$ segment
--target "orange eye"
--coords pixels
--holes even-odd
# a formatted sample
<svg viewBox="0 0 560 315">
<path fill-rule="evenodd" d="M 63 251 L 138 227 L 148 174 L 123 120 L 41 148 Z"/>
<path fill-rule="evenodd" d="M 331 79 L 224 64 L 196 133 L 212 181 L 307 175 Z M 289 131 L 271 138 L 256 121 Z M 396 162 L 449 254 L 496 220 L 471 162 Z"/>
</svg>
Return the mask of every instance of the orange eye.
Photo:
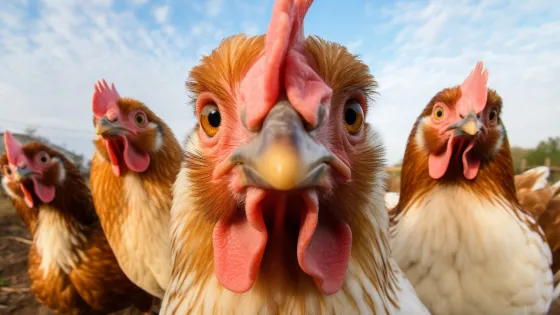
<svg viewBox="0 0 560 315">
<path fill-rule="evenodd" d="M 213 103 L 209 103 L 203 108 L 200 114 L 200 124 L 205 133 L 210 137 L 212 137 L 218 133 L 221 122 L 221 115 L 217 106 Z"/>
<path fill-rule="evenodd" d="M 443 119 L 444 115 L 444 111 L 443 107 L 439 106 L 437 106 L 434 108 L 433 115 L 436 121 L 439 121 Z"/>
<path fill-rule="evenodd" d="M 352 99 L 347 102 L 345 106 L 344 113 L 344 123 L 346 128 L 349 133 L 353 135 L 358 133 L 362 129 L 363 125 L 364 115 L 361 105 L 357 101 Z"/>
<path fill-rule="evenodd" d="M 134 119 L 135 123 L 139 126 L 144 126 L 147 122 L 147 118 L 144 112 L 139 112 L 134 115 Z"/>
</svg>

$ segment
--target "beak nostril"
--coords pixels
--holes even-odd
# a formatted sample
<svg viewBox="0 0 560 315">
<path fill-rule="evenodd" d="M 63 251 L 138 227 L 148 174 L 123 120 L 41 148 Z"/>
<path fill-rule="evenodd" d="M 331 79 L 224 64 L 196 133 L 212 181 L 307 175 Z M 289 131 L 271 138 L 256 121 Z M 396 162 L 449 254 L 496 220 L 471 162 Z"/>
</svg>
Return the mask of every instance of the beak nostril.
<svg viewBox="0 0 560 315">
<path fill-rule="evenodd" d="M 317 117 L 315 125 L 313 125 L 306 120 L 302 117 L 302 119 L 304 123 L 305 128 L 307 131 L 311 131 L 319 128 L 323 123 L 326 117 L 326 110 L 324 105 L 320 104 L 318 106 Z"/>
</svg>

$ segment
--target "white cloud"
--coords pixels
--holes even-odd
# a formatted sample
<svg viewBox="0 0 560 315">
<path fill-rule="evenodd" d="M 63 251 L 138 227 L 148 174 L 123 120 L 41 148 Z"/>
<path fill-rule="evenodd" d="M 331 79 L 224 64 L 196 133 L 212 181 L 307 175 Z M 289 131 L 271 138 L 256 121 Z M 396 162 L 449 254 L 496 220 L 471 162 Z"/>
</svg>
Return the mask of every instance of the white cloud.
<svg viewBox="0 0 560 315">
<path fill-rule="evenodd" d="M 245 21 L 241 24 L 243 25 L 243 32 L 246 34 L 250 36 L 258 35 L 260 34 L 258 25 L 250 21 Z"/>
<path fill-rule="evenodd" d="M 446 1 L 432 0 L 427 3 L 401 1 L 377 10 L 387 22 L 374 27 L 384 30 L 396 30 L 399 34 L 384 52 L 393 57 L 379 60 L 379 50 L 372 51 L 368 59 L 380 85 L 380 96 L 369 120 L 381 130 L 388 148 L 390 162 L 396 162 L 402 158 L 407 139 L 413 124 L 432 96 L 443 88 L 460 84 L 473 68 L 477 60 L 483 60 L 489 71 L 489 87 L 497 90 L 504 100 L 503 118 L 511 145 L 530 147 L 549 136 L 560 136 L 557 120 L 560 115 L 560 57 L 560 10 L 555 0 L 527 1 L 458 1 L 454 3 Z"/>
<path fill-rule="evenodd" d="M 206 0 L 206 12 L 207 16 L 211 17 L 215 17 L 217 16 L 221 13 L 223 4 L 223 0 Z"/>
<path fill-rule="evenodd" d="M 146 4 L 149 0 L 131 0 L 134 5 L 141 6 Z"/>
<path fill-rule="evenodd" d="M 92 0 L 92 3 L 95 5 L 102 7 L 109 7 L 113 4 L 113 0 Z"/>
<path fill-rule="evenodd" d="M 59 144 L 65 143 L 68 147 L 83 153 L 90 159 L 93 152 L 92 140 L 94 132 L 92 124 L 91 101 L 94 84 L 98 79 L 104 78 L 110 82 L 114 82 L 120 94 L 141 100 L 150 107 L 172 127 L 177 137 L 182 139 L 194 123 L 184 85 L 189 70 L 196 60 L 189 44 L 189 38 L 172 33 L 169 29 L 148 29 L 130 12 L 117 13 L 92 5 L 83 4 L 79 7 L 71 2 L 66 3 L 42 2 L 38 18 L 30 21 L 20 21 L 19 25 L 8 27 L 0 23 L 0 110 L 3 114 L 0 118 L 0 128 L 22 132 L 26 126 L 38 126 L 40 134 Z M 26 6 L 15 6 L 10 9 L 15 13 L 25 13 Z M 5 7 L 1 6 L 0 12 L 5 12 Z"/>
<path fill-rule="evenodd" d="M 352 53 L 356 53 L 356 50 L 363 44 L 363 40 L 361 39 L 359 39 L 348 43 L 346 46 L 348 50 Z"/>
<path fill-rule="evenodd" d="M 20 131 L 29 125 L 50 127 L 38 129 L 40 134 L 91 156 L 93 135 L 91 104 L 94 83 L 101 77 L 114 82 L 120 93 L 143 101 L 171 126 L 181 140 L 194 123 L 184 85 L 190 67 L 198 60 L 200 54 L 210 52 L 224 36 L 231 34 L 233 29 L 255 34 L 267 29 L 265 16 L 273 3 L 249 5 L 245 0 L 234 0 L 226 10 L 227 2 L 213 0 L 190 5 L 201 19 L 174 24 L 169 21 L 169 10 L 159 20 L 161 24 L 152 29 L 132 11 L 113 11 L 107 8 L 112 1 L 96 0 L 98 4 L 73 0 L 40 0 L 41 6 L 37 11 L 38 17 L 29 21 L 27 3 L 8 2 L 0 8 L 0 127 Z M 490 70 L 489 86 L 497 89 L 504 99 L 504 118 L 511 144 L 531 147 L 546 136 L 559 135 L 557 121 L 560 116 L 560 57 L 560 8 L 554 0 L 522 0 L 457 1 L 428 0 L 423 2 L 403 1 L 380 7 L 369 6 L 370 16 L 361 17 L 364 7 L 356 7 L 354 14 L 358 20 L 376 24 L 369 27 L 365 24 L 347 37 L 347 46 L 353 53 L 359 53 L 370 66 L 380 85 L 379 95 L 369 119 L 381 132 L 387 144 L 390 162 L 402 159 L 407 138 L 414 121 L 432 96 L 441 88 L 460 83 L 480 58 Z M 132 0 L 138 5 L 145 4 L 146 0 Z M 243 13 L 243 17 L 235 16 L 234 9 Z M 71 128 L 72 132 L 52 127 Z M 314 7 L 322 6 L 316 0 Z"/>
<path fill-rule="evenodd" d="M 162 24 L 166 22 L 168 18 L 169 12 L 169 6 L 161 6 L 163 7 L 158 7 L 153 10 L 153 13 L 155 18 L 158 23 Z"/>
</svg>

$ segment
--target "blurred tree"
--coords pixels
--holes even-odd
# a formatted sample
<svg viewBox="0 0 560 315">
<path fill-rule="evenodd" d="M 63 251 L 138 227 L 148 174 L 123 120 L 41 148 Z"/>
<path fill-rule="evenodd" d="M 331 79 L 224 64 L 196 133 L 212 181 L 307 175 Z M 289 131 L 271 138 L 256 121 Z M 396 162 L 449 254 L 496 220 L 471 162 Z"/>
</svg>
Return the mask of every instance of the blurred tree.
<svg viewBox="0 0 560 315">
<path fill-rule="evenodd" d="M 536 149 L 532 150 L 528 153 L 526 157 L 528 165 L 545 165 L 545 159 L 549 157 L 552 166 L 560 166 L 560 137 L 554 137 L 556 138 L 549 137 L 548 139 L 540 142 Z"/>
<path fill-rule="evenodd" d="M 526 158 L 528 154 L 533 150 L 531 149 L 527 149 L 519 147 L 514 147 L 510 148 L 512 156 L 514 169 L 516 173 L 520 173 L 521 171 L 521 163 L 522 159 Z"/>
</svg>

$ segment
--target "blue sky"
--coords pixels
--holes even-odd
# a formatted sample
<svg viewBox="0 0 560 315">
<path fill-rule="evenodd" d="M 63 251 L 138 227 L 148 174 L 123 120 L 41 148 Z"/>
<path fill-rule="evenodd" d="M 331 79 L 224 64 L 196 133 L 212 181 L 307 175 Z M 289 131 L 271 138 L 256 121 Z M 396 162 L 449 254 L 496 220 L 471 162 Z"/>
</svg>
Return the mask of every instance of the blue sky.
<svg viewBox="0 0 560 315">
<path fill-rule="evenodd" d="M 0 128 L 17 132 L 34 126 L 42 136 L 91 157 L 93 133 L 91 103 L 94 82 L 101 78 L 114 82 L 121 95 L 136 98 L 146 103 L 171 126 L 181 141 L 194 122 L 184 84 L 189 70 L 203 54 L 209 53 L 224 37 L 243 32 L 253 35 L 265 33 L 272 9 L 272 0 L 209 0 L 205 1 L 123 0 L 3 0 L 0 10 Z M 305 19 L 305 31 L 345 45 L 367 63 L 380 84 L 379 95 L 368 119 L 380 132 L 387 146 L 389 163 L 401 160 L 411 126 L 431 97 L 442 88 L 461 83 L 478 60 L 483 60 L 490 71 L 489 86 L 496 89 L 504 99 L 504 119 L 511 144 L 530 147 L 548 136 L 560 136 L 558 121 L 560 114 L 560 9 L 555 0 L 430 0 L 416 1 L 316 0 Z"/>
</svg>

